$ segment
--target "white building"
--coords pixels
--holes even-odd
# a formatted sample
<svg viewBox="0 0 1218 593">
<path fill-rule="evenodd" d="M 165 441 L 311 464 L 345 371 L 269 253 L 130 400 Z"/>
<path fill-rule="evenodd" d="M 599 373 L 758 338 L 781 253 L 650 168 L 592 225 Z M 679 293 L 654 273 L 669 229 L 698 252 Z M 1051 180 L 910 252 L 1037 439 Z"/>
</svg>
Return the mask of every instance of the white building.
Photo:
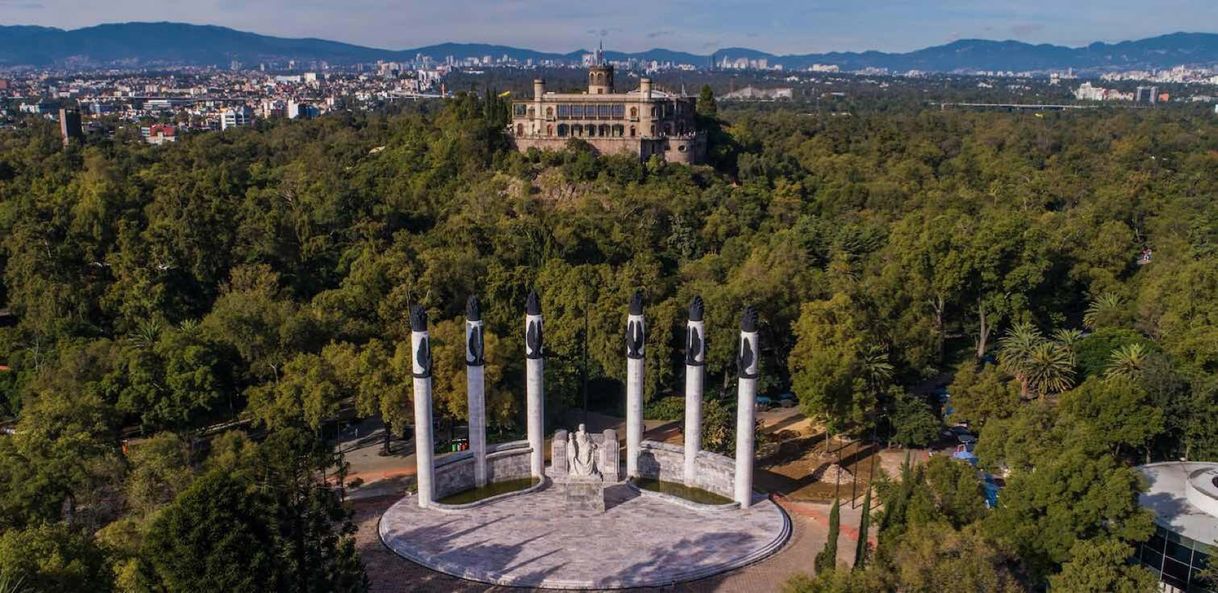
<svg viewBox="0 0 1218 593">
<path fill-rule="evenodd" d="M 232 127 L 244 127 L 252 125 L 254 118 L 253 110 L 246 106 L 243 105 L 235 107 L 227 108 L 221 111 L 220 118 L 221 130 L 226 130 Z"/>
<path fill-rule="evenodd" d="M 1138 468 L 1148 482 L 1148 490 L 1139 496 L 1139 504 L 1153 513 L 1156 526 L 1155 534 L 1137 548 L 1137 560 L 1157 574 L 1161 581 L 1162 590 L 1168 593 L 1184 592 L 1199 593 L 1213 590 L 1200 578 L 1200 573 L 1218 557 L 1218 463 L 1194 462 L 1164 462 L 1145 465 Z"/>
</svg>

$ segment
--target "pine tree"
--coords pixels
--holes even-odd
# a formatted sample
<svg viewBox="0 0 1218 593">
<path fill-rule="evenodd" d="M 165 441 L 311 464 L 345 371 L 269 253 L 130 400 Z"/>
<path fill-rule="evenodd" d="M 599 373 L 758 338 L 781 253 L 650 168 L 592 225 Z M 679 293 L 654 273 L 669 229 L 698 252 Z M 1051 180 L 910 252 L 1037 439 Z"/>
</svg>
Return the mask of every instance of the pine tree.
<svg viewBox="0 0 1218 593">
<path fill-rule="evenodd" d="M 836 499 L 830 513 L 828 537 L 825 547 L 817 556 L 814 564 L 816 573 L 821 574 L 825 572 L 834 570 L 836 567 L 837 549 L 837 544 L 840 528 L 840 504 Z"/>
<path fill-rule="evenodd" d="M 856 569 L 861 568 L 865 565 L 867 556 L 869 550 L 868 543 L 868 536 L 870 519 L 871 495 L 871 490 L 868 486 L 863 502 L 859 528 L 854 567 Z"/>
</svg>

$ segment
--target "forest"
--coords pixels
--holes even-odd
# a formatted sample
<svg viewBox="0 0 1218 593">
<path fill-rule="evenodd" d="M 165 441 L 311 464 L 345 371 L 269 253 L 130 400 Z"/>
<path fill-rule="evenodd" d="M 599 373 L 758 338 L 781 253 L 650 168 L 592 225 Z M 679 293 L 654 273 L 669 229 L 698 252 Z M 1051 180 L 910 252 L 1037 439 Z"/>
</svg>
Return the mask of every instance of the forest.
<svg viewBox="0 0 1218 593">
<path fill-rule="evenodd" d="M 906 446 L 923 446 L 941 430 L 942 410 L 923 385 L 950 384 L 953 421 L 978 429 L 981 466 L 1008 476 L 997 508 L 985 509 L 976 473 L 942 461 L 907 469 L 879 487 L 878 548 L 859 552 L 860 563 L 789 583 L 798 592 L 1151 591 L 1155 578 L 1126 561 L 1153 525 L 1137 504 L 1139 463 L 1171 459 L 1218 460 L 1218 127 L 1212 116 L 1184 109 L 1019 113 L 945 111 L 906 105 L 839 113 L 718 105 L 708 87 L 697 105 L 712 144 L 709 164 L 691 167 L 596 154 L 576 140 L 560 153 L 516 153 L 505 134 L 507 107 L 495 92 L 463 93 L 451 100 L 188 136 L 176 144 L 153 148 L 128 129 L 64 150 L 53 123 L 34 121 L 0 134 L 0 307 L 9 310 L 0 334 L 0 515 L 0 592 L 357 592 L 369 589 L 341 492 L 343 462 L 326 443 L 340 415 L 380 416 L 398 437 L 410 433 L 409 307 L 421 304 L 433 320 L 437 418 L 451 424 L 465 418 L 462 315 L 469 295 L 478 295 L 486 323 L 488 415 L 493 430 L 508 436 L 523 426 L 522 316 L 526 293 L 538 290 L 546 320 L 548 410 L 552 417 L 579 407 L 585 378 L 599 407 L 619 405 L 626 306 L 636 289 L 645 294 L 648 329 L 646 395 L 653 405 L 681 389 L 684 308 L 696 294 L 706 302 L 708 405 L 730 405 L 738 318 L 747 304 L 760 313 L 762 393 L 795 392 L 801 409 L 835 434 Z"/>
</svg>

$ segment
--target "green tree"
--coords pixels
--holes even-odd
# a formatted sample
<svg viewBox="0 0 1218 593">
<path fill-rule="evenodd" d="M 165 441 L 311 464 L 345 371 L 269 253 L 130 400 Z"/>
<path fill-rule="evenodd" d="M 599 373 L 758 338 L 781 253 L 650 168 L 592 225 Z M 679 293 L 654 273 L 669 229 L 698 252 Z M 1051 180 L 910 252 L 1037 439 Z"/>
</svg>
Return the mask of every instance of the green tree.
<svg viewBox="0 0 1218 593">
<path fill-rule="evenodd" d="M 995 365 L 979 365 L 974 361 L 970 360 L 962 363 L 957 367 L 953 380 L 948 389 L 951 397 L 952 414 L 949 420 L 953 422 L 966 422 L 975 430 L 980 431 L 991 419 L 1002 420 L 1013 415 L 1020 404 L 1019 387 Z"/>
<path fill-rule="evenodd" d="M 893 398 L 894 403 L 890 418 L 893 428 L 892 442 L 908 447 L 924 447 L 935 441 L 939 435 L 941 426 L 940 422 L 924 398 L 906 393 L 898 390 Z"/>
<path fill-rule="evenodd" d="M 837 553 L 840 523 L 840 502 L 836 498 L 829 514 L 829 527 L 825 546 L 815 559 L 815 571 L 818 574 L 835 570 L 837 565 Z"/>
<path fill-rule="evenodd" d="M 1115 539 L 1096 539 L 1079 542 L 1071 552 L 1071 560 L 1064 564 L 1061 572 L 1050 577 L 1050 585 L 1053 590 L 1068 591 L 1072 593 L 1152 593 L 1159 590 L 1158 580 L 1152 572 L 1143 566 L 1131 563 L 1130 559 L 1134 553 L 1132 546 Z"/>
<path fill-rule="evenodd" d="M 860 519 L 853 570 L 858 570 L 865 567 L 870 550 L 869 537 L 869 530 L 871 519 L 871 489 L 869 486 L 865 494 L 861 509 Z"/>
<path fill-rule="evenodd" d="M 718 112 L 718 108 L 712 88 L 708 85 L 703 85 L 700 91 L 696 104 L 696 114 L 702 117 L 711 118 L 717 117 Z"/>
<path fill-rule="evenodd" d="M 75 531 L 62 524 L 43 524 L 35 527 L 9 530 L 0 535 L 0 582 L 12 583 L 16 590 L 43 593 L 108 593 L 113 590 L 113 577 L 106 556 L 93 542 L 89 536 Z"/>
</svg>

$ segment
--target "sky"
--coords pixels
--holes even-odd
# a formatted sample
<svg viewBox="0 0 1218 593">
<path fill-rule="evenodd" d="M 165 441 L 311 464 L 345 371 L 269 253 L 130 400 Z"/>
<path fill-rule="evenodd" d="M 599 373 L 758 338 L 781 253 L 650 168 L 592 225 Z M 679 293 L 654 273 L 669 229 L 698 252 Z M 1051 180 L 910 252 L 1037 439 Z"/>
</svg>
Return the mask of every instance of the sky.
<svg viewBox="0 0 1218 593">
<path fill-rule="evenodd" d="M 748 47 L 779 54 L 872 50 L 909 51 L 965 38 L 1006 39 L 1074 46 L 1137 39 L 1178 31 L 1218 32 L 1218 0 L 993 0 L 986 1 L 932 0 L 535 0 L 0 0 L 0 24 L 32 24 L 72 29 L 109 22 L 170 21 L 220 25 L 258 33 L 289 37 L 315 37 L 389 49 L 405 49 L 448 41 L 493 43 L 560 53 L 593 46 L 603 38 L 607 50 L 638 51 L 657 47 L 706 54 L 727 47 Z"/>
</svg>

